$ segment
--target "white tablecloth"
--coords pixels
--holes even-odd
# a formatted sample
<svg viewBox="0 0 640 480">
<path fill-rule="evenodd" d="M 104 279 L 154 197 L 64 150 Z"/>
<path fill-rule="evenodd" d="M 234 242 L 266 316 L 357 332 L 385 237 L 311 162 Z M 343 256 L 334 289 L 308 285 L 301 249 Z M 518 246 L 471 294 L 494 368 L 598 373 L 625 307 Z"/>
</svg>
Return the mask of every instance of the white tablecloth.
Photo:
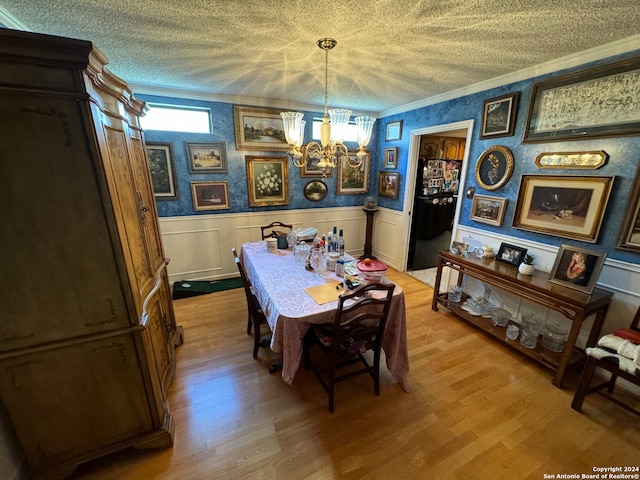
<svg viewBox="0 0 640 480">
<path fill-rule="evenodd" d="M 334 321 L 338 300 L 320 305 L 303 289 L 338 279 L 333 272 L 323 271 L 323 279 L 295 263 L 292 250 L 279 250 L 275 253 L 268 253 L 265 241 L 246 243 L 242 245 L 241 256 L 247 275 L 253 286 L 254 292 L 264 312 L 272 332 L 271 349 L 276 352 L 282 352 L 283 358 L 282 379 L 290 385 L 301 362 L 304 335 L 313 323 L 328 323 Z M 403 290 L 396 284 L 382 345 L 388 369 L 404 390 L 408 391 L 407 378 L 409 367 L 406 334 L 406 314 Z"/>
</svg>

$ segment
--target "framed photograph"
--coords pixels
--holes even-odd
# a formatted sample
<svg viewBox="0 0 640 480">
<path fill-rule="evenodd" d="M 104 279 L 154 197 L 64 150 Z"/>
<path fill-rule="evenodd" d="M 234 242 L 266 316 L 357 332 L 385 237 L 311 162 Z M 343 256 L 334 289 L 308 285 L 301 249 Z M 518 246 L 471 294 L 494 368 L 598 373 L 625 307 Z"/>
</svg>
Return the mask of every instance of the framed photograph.
<svg viewBox="0 0 640 480">
<path fill-rule="evenodd" d="M 359 167 L 352 167 L 346 159 L 342 157 L 337 160 L 337 195 L 362 194 L 368 193 L 369 187 L 370 165 L 370 152 L 367 150 L 367 155 L 364 159 Z M 355 164 L 357 151 L 349 151 L 349 156 Z"/>
<path fill-rule="evenodd" d="M 385 141 L 392 141 L 401 140 L 402 136 L 402 120 L 397 121 L 386 123 L 386 128 Z"/>
<path fill-rule="evenodd" d="M 607 254 L 567 245 L 561 245 L 550 273 L 549 282 L 589 294 L 592 293 L 603 265 Z"/>
<path fill-rule="evenodd" d="M 533 87 L 524 133 L 523 142 L 530 143 L 626 135 L 637 135 L 640 131 L 640 96 L 636 95 L 640 87 L 640 55 L 633 58 L 553 78 L 536 83 Z"/>
<path fill-rule="evenodd" d="M 625 215 L 621 227 L 616 248 L 634 252 L 640 252 L 640 167 L 639 165 L 625 210 Z"/>
<path fill-rule="evenodd" d="M 289 205 L 288 164 L 288 157 L 272 157 L 246 156 L 246 167 L 248 187 L 249 206 L 253 207 L 283 205 Z"/>
<path fill-rule="evenodd" d="M 315 202 L 323 200 L 327 196 L 328 190 L 327 185 L 323 181 L 319 180 L 312 180 L 307 183 L 304 188 L 304 195 L 306 199 Z"/>
<path fill-rule="evenodd" d="M 230 209 L 230 201 L 228 191 L 228 181 L 200 181 L 198 182 L 191 182 L 191 186 L 194 210 L 198 211 L 226 209 Z"/>
<path fill-rule="evenodd" d="M 324 177 L 329 178 L 333 177 L 333 169 L 324 170 L 318 167 L 319 159 L 314 159 L 306 157 L 306 151 L 305 154 L 305 160 L 303 165 L 300 169 L 300 175 L 302 178 L 309 177 Z"/>
<path fill-rule="evenodd" d="M 227 173 L 226 147 L 224 142 L 216 143 L 187 143 L 187 161 L 189 170 L 191 174 L 204 173 Z"/>
<path fill-rule="evenodd" d="M 234 120 L 236 144 L 237 150 L 285 151 L 289 151 L 289 146 L 286 141 L 283 122 L 278 109 L 255 107 L 247 107 L 234 105 Z"/>
<path fill-rule="evenodd" d="M 495 138 L 500 137 L 513 136 L 515 127 L 515 119 L 520 93 L 517 92 L 512 94 L 502 96 L 484 101 L 483 108 L 483 112 L 480 136 L 480 139 Z"/>
<path fill-rule="evenodd" d="M 607 153 L 603 151 L 591 151 L 587 152 L 574 152 L 542 153 L 536 157 L 535 163 L 539 168 L 560 169 L 597 169 L 606 164 L 609 157 Z"/>
<path fill-rule="evenodd" d="M 496 260 L 502 262 L 507 263 L 514 266 L 518 266 L 523 260 L 527 252 L 527 249 L 516 246 L 502 242 L 499 248 L 498 252 L 496 256 Z"/>
<path fill-rule="evenodd" d="M 400 176 L 398 172 L 386 172 L 382 171 L 378 173 L 378 195 L 392 198 L 397 199 L 399 195 L 399 186 Z"/>
<path fill-rule="evenodd" d="M 501 227 L 506 209 L 507 199 L 505 198 L 480 195 L 474 195 L 473 200 L 470 219 L 476 221 Z"/>
<path fill-rule="evenodd" d="M 387 147 L 384 151 L 384 164 L 385 168 L 397 168 L 398 147 Z"/>
<path fill-rule="evenodd" d="M 175 156 L 172 143 L 156 142 L 146 142 L 146 149 L 154 194 L 155 198 L 159 200 L 176 200 L 179 198 L 177 186 L 177 182 L 175 160 Z"/>
<path fill-rule="evenodd" d="M 478 158 L 475 171 L 476 180 L 481 187 L 486 190 L 491 191 L 497 190 L 506 184 L 513 172 L 514 162 L 512 153 L 507 147 L 498 145 L 486 149 Z"/>
<path fill-rule="evenodd" d="M 614 176 L 534 175 L 522 175 L 513 224 L 514 228 L 588 242 L 595 243 L 597 238 L 614 180 Z"/>
</svg>

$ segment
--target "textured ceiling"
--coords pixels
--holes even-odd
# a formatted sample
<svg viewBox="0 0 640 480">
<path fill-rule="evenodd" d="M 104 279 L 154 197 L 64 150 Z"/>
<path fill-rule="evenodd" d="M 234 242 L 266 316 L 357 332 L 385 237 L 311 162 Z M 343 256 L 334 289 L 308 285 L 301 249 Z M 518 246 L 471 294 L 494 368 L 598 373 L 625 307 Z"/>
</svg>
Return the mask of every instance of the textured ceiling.
<svg viewBox="0 0 640 480">
<path fill-rule="evenodd" d="M 214 94 L 257 98 L 264 102 L 277 101 L 313 105 L 323 104 L 324 54 L 314 43 L 321 37 L 334 37 L 339 43 L 329 54 L 329 105 L 362 111 L 381 112 L 639 34 L 640 30 L 640 8 L 638 0 L 307 0 L 149 0 L 0 0 L 0 8 L 32 31 L 90 40 L 109 57 L 112 71 L 134 85 L 169 88 Z M 638 36 L 632 39 L 638 49 Z"/>
</svg>

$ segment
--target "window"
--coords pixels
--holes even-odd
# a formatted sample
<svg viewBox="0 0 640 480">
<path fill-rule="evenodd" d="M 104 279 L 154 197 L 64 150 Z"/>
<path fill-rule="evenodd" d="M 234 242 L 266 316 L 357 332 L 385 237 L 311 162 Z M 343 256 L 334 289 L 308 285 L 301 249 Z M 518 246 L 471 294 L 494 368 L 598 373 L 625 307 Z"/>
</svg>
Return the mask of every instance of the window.
<svg viewBox="0 0 640 480">
<path fill-rule="evenodd" d="M 356 127 L 355 123 L 350 122 L 347 127 L 347 131 L 343 139 L 344 142 L 352 142 L 357 143 L 357 138 Z M 320 139 L 320 126 L 322 123 L 322 119 L 314 118 L 312 128 L 312 137 L 315 141 Z"/>
<path fill-rule="evenodd" d="M 153 104 L 147 104 L 149 108 L 147 114 L 140 119 L 141 127 L 145 130 L 154 130 L 173 131 L 203 133 L 211 133 L 211 113 L 209 109 L 203 108 L 172 106 Z"/>
</svg>

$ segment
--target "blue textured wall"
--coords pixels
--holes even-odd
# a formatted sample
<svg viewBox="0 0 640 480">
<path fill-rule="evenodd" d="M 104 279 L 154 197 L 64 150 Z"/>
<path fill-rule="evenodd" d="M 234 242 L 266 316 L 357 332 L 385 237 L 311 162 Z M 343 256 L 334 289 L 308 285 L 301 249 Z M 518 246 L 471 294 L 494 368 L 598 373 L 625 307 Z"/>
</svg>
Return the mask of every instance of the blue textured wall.
<svg viewBox="0 0 640 480">
<path fill-rule="evenodd" d="M 389 121 L 403 120 L 403 133 L 401 141 L 384 143 L 384 135 L 379 136 L 378 152 L 389 146 L 399 146 L 399 169 L 402 179 L 406 179 L 407 157 L 409 149 L 410 131 L 427 127 L 474 119 L 474 130 L 470 147 L 468 172 L 465 186 L 459 187 L 462 193 L 471 185 L 476 187 L 476 193 L 508 198 L 506 211 L 502 228 L 472 221 L 470 217 L 472 201 L 461 195 L 462 206 L 460 224 L 552 245 L 575 245 L 609 253 L 607 257 L 640 264 L 640 254 L 616 250 L 615 246 L 629 194 L 640 159 L 640 136 L 632 136 L 571 141 L 523 144 L 522 140 L 533 83 L 544 79 L 625 58 L 638 55 L 640 51 L 636 51 L 631 54 L 622 55 L 508 85 L 381 119 L 379 127 L 384 127 Z M 616 177 L 596 245 L 553 236 L 524 231 L 511 227 L 520 183 L 519 179 L 522 174 L 582 175 L 612 175 Z M 521 93 L 516 116 L 516 128 L 513 136 L 484 140 L 478 138 L 484 100 L 516 92 Z M 488 148 L 497 145 L 504 145 L 510 149 L 514 157 L 514 171 L 509 181 L 499 190 L 487 192 L 478 185 L 475 178 L 475 164 L 479 156 Z M 610 157 L 606 165 L 596 170 L 585 170 L 539 169 L 535 164 L 535 158 L 541 153 L 604 150 Z M 399 200 L 384 198 L 379 199 L 380 206 L 402 211 L 405 182 L 402 182 Z"/>
<path fill-rule="evenodd" d="M 398 200 L 382 197 L 378 198 L 379 206 L 402 211 L 411 130 L 474 119 L 474 130 L 470 147 L 468 172 L 465 186 L 459 187 L 463 193 L 469 185 L 475 186 L 477 193 L 506 197 L 508 201 L 502 228 L 474 222 L 470 218 L 471 201 L 461 196 L 462 206 L 460 224 L 552 245 L 572 244 L 607 252 L 609 257 L 634 263 L 640 263 L 640 255 L 615 249 L 627 199 L 640 158 L 640 137 L 636 136 L 594 139 L 590 140 L 526 144 L 521 143 L 532 87 L 535 82 L 551 77 L 637 55 L 640 50 L 578 67 L 557 72 L 380 119 L 376 122 L 371 143 L 370 194 L 377 192 L 377 173 L 384 169 L 382 153 L 387 146 L 399 146 L 397 170 L 401 175 L 400 192 Z M 325 179 L 329 190 L 327 197 L 321 202 L 312 202 L 305 199 L 302 191 L 309 178 L 301 178 L 298 169 L 289 164 L 290 205 L 279 207 L 248 207 L 245 155 L 285 156 L 285 152 L 249 152 L 236 150 L 232 104 L 141 95 L 136 96 L 148 102 L 206 107 L 212 110 L 213 134 L 203 134 L 151 131 L 146 131 L 146 140 L 151 141 L 173 142 L 176 156 L 178 186 L 180 197 L 179 201 L 158 200 L 158 210 L 161 217 L 203 214 L 208 215 L 238 212 L 362 205 L 365 195 L 336 195 L 336 177 Z M 612 175 L 616 177 L 597 244 L 584 243 L 553 236 L 523 231 L 511 228 L 521 174 Z M 484 100 L 519 91 L 520 99 L 516 115 L 516 127 L 514 136 L 485 140 L 478 139 Z M 505 145 L 514 154 L 514 170 L 510 180 L 499 191 L 487 192 L 477 185 L 474 174 L 476 160 L 484 150 L 495 145 Z M 604 150 L 611 156 L 606 166 L 596 170 L 541 170 L 534 163 L 536 156 L 543 152 L 585 151 Z M 190 175 L 186 161 L 186 142 L 216 142 L 225 141 L 229 173 Z M 212 212 L 194 212 L 189 182 L 197 180 L 225 180 L 229 182 L 231 209 Z M 384 142 L 386 123 L 402 119 L 402 137 L 400 141 Z M 304 112 L 307 120 L 306 141 L 311 137 L 311 117 L 319 115 L 314 112 Z"/>
<path fill-rule="evenodd" d="M 310 181 L 318 178 L 301 178 L 299 169 L 289 160 L 289 182 L 290 202 L 289 206 L 259 207 L 248 207 L 247 181 L 245 156 L 280 156 L 288 158 L 285 152 L 238 151 L 235 145 L 234 117 L 232 104 L 136 94 L 137 98 L 150 103 L 204 107 L 211 109 L 212 121 L 212 134 L 157 131 L 147 130 L 144 135 L 147 141 L 173 142 L 176 159 L 176 173 L 178 184 L 179 197 L 178 201 L 157 199 L 158 212 L 161 217 L 192 215 L 211 215 L 228 213 L 273 210 L 363 205 L 366 195 L 336 195 L 336 174 L 329 178 L 321 179 L 327 184 L 328 194 L 324 200 L 317 202 L 307 200 L 303 194 L 303 188 Z M 188 169 L 186 147 L 186 143 L 205 143 L 208 142 L 225 142 L 228 167 L 228 174 L 191 174 Z M 194 211 L 193 206 L 190 181 L 228 181 L 231 206 L 230 210 L 206 211 Z M 305 136 L 305 142 L 311 138 L 311 118 L 320 115 L 316 112 L 303 112 L 307 121 Z M 372 163 L 382 162 L 375 151 L 377 122 L 370 142 Z M 372 176 L 379 169 L 372 165 L 370 172 Z M 357 149 L 357 144 L 347 144 L 349 149 Z"/>
</svg>

